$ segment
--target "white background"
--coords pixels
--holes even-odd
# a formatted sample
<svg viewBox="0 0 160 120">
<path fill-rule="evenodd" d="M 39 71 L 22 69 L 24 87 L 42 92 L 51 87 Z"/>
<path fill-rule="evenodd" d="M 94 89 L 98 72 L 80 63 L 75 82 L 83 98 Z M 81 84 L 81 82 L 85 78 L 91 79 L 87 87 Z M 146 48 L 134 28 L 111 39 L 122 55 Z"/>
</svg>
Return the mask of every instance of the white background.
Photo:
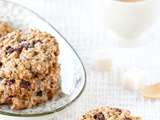
<svg viewBox="0 0 160 120">
<path fill-rule="evenodd" d="M 141 116 L 146 120 L 160 120 L 160 101 L 156 100 L 156 101 L 147 100 L 138 94 L 125 90 L 120 86 L 116 82 L 109 79 L 107 74 L 94 71 L 92 68 L 92 61 L 93 56 L 97 50 L 102 49 L 108 48 L 112 44 L 112 37 L 105 31 L 101 29 L 95 21 L 96 16 L 94 10 L 94 6 L 93 4 L 94 0 L 10 0 L 19 3 L 31 9 L 37 13 L 48 21 L 60 31 L 64 36 L 74 47 L 81 57 L 86 67 L 87 73 L 87 85 L 85 90 L 81 97 L 75 102 L 64 110 L 58 113 L 57 114 L 55 119 L 60 120 L 78 120 L 79 116 L 86 111 L 92 108 L 99 106 L 112 106 L 130 109 L 134 114 Z M 152 29 L 145 38 L 146 39 L 158 40 L 160 38 L 159 33 L 157 33 Z M 159 45 L 155 43 L 150 49 L 153 47 L 156 49 L 157 53 L 155 51 L 153 56 L 158 56 L 158 52 L 157 50 Z M 148 53 L 149 49 L 143 53 Z M 143 62 L 143 57 L 139 59 Z M 124 59 L 121 58 L 121 62 L 122 61 L 126 60 Z M 158 27 L 156 31 L 159 31 Z"/>
</svg>

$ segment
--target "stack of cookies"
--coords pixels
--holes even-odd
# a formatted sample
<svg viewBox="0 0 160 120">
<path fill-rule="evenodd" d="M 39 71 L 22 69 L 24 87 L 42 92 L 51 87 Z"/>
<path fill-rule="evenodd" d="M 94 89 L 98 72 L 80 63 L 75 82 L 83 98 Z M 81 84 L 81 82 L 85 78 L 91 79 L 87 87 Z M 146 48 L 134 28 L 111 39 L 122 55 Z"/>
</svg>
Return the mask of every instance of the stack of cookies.
<svg viewBox="0 0 160 120">
<path fill-rule="evenodd" d="M 30 108 L 39 104 L 46 102 L 54 97 L 58 91 L 59 87 L 59 78 L 60 68 L 58 63 L 58 59 L 59 51 L 58 44 L 55 38 L 51 35 L 47 33 L 36 30 L 30 29 L 32 30 L 20 30 L 14 31 L 0 38 L 0 104 L 10 105 L 11 109 L 17 110 L 21 109 Z"/>
</svg>

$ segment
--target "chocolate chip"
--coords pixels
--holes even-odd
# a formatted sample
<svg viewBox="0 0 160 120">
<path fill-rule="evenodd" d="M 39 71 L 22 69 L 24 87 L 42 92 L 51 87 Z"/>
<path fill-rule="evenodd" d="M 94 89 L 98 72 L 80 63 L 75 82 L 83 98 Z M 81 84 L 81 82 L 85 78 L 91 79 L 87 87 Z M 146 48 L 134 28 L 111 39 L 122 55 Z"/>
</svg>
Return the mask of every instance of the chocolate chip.
<svg viewBox="0 0 160 120">
<path fill-rule="evenodd" d="M 124 120 L 133 120 L 131 118 L 125 117 Z"/>
<path fill-rule="evenodd" d="M 95 120 L 106 120 L 104 114 L 101 112 L 98 113 L 93 116 Z"/>
<path fill-rule="evenodd" d="M 38 91 L 36 95 L 40 97 L 41 97 L 43 93 L 40 89 L 40 91 Z"/>
<path fill-rule="evenodd" d="M 16 63 L 15 65 L 16 69 L 18 66 Z"/>
<path fill-rule="evenodd" d="M 3 64 L 2 61 L 1 63 L 0 61 L 0 68 Z"/>
<path fill-rule="evenodd" d="M 34 74 L 34 77 L 37 78 L 39 76 L 36 74 Z"/>
<path fill-rule="evenodd" d="M 10 46 L 9 45 L 6 49 L 7 53 L 12 54 L 10 53 L 14 52 L 14 48 L 13 48 Z"/>
<path fill-rule="evenodd" d="M 38 43 L 42 44 L 42 41 L 40 40 L 37 40 L 33 41 L 32 45 L 33 43 L 33 46 Z"/>
<path fill-rule="evenodd" d="M 33 56 L 35 56 L 39 54 L 37 51 L 34 51 L 33 54 Z"/>
<path fill-rule="evenodd" d="M 10 79 L 9 81 L 8 79 L 5 85 L 9 85 L 9 86 L 15 83 L 15 80 L 14 79 Z"/>
<path fill-rule="evenodd" d="M 26 39 L 21 39 L 20 38 L 19 43 L 26 41 Z"/>
<path fill-rule="evenodd" d="M 5 99 L 5 103 L 10 104 L 12 101 L 13 96 L 9 96 Z"/>
<path fill-rule="evenodd" d="M 19 48 L 16 48 L 13 50 L 20 53 L 21 52 L 23 48 L 21 47 L 17 47 Z"/>
<path fill-rule="evenodd" d="M 21 89 L 22 88 L 29 89 L 31 85 L 29 81 L 23 80 L 22 80 L 20 84 Z"/>
<path fill-rule="evenodd" d="M 116 107 L 115 111 L 121 113 L 123 111 L 121 109 L 117 108 Z"/>
<path fill-rule="evenodd" d="M 54 55 L 57 56 L 59 55 L 59 52 L 54 52 Z"/>
</svg>

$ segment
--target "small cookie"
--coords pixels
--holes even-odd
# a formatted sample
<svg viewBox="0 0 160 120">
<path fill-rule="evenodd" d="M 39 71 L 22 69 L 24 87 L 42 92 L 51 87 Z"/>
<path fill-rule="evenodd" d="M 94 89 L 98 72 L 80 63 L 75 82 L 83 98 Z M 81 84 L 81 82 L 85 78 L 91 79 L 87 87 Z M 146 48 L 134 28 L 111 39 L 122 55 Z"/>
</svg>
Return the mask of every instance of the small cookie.
<svg viewBox="0 0 160 120">
<path fill-rule="evenodd" d="M 82 120 L 141 120 L 141 118 L 136 117 L 132 117 L 129 111 L 127 110 L 120 109 L 116 108 L 106 107 L 102 107 L 100 108 L 99 108 L 92 110 L 88 112 L 79 119 Z"/>
<path fill-rule="evenodd" d="M 32 79 L 35 77 L 43 78 L 50 73 L 50 69 L 55 65 L 53 64 L 57 64 L 59 52 L 58 44 L 55 38 L 49 34 L 45 32 L 42 32 L 38 30 L 28 30 L 22 31 L 18 30 L 20 31 L 15 31 L 6 35 L 6 36 L 0 38 L 0 77 L 4 78 L 15 79 Z"/>
<path fill-rule="evenodd" d="M 8 33 L 12 32 L 13 30 L 13 29 L 8 23 L 0 21 L 0 37 L 6 35 Z"/>
</svg>

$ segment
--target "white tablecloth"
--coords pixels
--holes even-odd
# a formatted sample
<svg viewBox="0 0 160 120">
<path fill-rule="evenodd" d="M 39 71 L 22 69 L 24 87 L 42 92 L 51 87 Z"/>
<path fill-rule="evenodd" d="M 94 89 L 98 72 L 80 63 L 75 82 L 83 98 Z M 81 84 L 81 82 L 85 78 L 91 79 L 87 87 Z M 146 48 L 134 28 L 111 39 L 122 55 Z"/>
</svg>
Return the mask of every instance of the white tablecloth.
<svg viewBox="0 0 160 120">
<path fill-rule="evenodd" d="M 112 39 L 106 32 L 102 30 L 95 24 L 94 19 L 94 15 L 93 8 L 92 4 L 94 0 L 10 0 L 19 3 L 31 9 L 39 14 L 43 17 L 58 29 L 64 36 L 74 47 L 81 57 L 85 65 L 87 72 L 87 85 L 85 90 L 78 100 L 68 107 L 60 112 L 56 114 L 55 120 L 78 120 L 79 116 L 86 111 L 97 106 L 113 106 L 130 109 L 134 114 L 142 116 L 146 120 L 160 120 L 160 101 L 154 101 L 146 100 L 142 97 L 136 93 L 130 92 L 125 90 L 115 82 L 108 78 L 108 74 L 94 71 L 91 66 L 92 66 L 92 56 L 96 50 L 102 48 L 106 48 L 111 44 L 108 40 Z"/>
</svg>

